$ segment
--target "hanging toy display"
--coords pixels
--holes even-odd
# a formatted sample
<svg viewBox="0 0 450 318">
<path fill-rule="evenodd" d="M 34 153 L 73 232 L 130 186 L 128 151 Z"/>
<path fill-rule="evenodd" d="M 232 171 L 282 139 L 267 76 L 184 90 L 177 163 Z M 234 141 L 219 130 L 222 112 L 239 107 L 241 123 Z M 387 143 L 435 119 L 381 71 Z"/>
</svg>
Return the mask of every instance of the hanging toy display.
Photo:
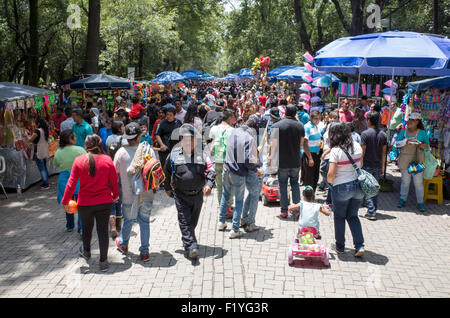
<svg viewBox="0 0 450 318">
<path fill-rule="evenodd" d="M 259 84 L 260 87 L 266 88 L 268 83 L 267 74 L 270 70 L 269 68 L 270 62 L 270 57 L 266 57 L 260 56 L 260 58 L 255 58 L 253 65 L 251 69 L 255 79 Z"/>
</svg>

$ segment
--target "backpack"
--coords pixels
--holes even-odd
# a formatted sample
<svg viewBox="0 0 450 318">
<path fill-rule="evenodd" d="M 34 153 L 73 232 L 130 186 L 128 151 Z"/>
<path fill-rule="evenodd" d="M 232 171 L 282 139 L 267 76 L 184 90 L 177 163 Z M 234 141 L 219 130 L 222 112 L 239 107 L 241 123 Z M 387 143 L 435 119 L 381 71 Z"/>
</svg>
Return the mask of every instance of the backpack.
<svg viewBox="0 0 450 318">
<path fill-rule="evenodd" d="M 359 184 L 361 188 L 361 189 L 366 196 L 370 198 L 377 196 L 379 192 L 380 188 L 380 186 L 378 182 L 374 176 L 368 172 L 362 169 L 358 168 L 358 167 L 351 156 L 350 155 L 344 148 L 341 148 L 344 152 L 350 161 L 357 173 L 358 177 Z"/>
<path fill-rule="evenodd" d="M 142 175 L 144 184 L 144 188 L 147 192 L 151 190 L 157 190 L 161 184 L 165 181 L 165 175 L 160 161 L 155 158 L 151 158 L 149 154 L 146 157 L 146 162 L 142 170 Z"/>
<path fill-rule="evenodd" d="M 112 142 L 108 150 L 109 150 L 109 153 L 113 160 L 114 160 L 115 155 L 120 148 L 122 147 L 122 143 L 123 137 L 121 137 L 120 136 L 119 141 L 116 141 Z"/>
<path fill-rule="evenodd" d="M 226 146 L 227 140 L 227 129 L 224 129 L 220 138 L 216 138 L 214 141 L 213 146 L 213 158 L 214 162 L 218 162 L 220 163 L 225 161 L 227 145 Z"/>
</svg>

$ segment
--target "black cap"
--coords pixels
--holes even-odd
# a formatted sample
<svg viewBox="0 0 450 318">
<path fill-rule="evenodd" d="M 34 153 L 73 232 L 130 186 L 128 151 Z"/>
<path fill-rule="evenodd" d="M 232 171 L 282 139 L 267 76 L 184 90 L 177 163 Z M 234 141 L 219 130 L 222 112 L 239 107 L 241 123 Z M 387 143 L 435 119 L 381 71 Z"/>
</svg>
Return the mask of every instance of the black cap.
<svg viewBox="0 0 450 318">
<path fill-rule="evenodd" d="M 135 139 L 138 135 L 142 133 L 141 129 L 139 124 L 135 122 L 132 122 L 125 127 L 125 133 L 123 136 L 124 139 L 130 140 Z"/>
</svg>

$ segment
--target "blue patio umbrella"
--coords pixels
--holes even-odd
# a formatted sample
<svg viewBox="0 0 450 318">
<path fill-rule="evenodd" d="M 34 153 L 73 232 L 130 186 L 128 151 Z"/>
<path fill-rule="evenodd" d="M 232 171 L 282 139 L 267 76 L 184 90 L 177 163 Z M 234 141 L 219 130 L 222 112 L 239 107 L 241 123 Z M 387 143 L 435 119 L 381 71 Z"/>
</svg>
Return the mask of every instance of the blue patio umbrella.
<svg viewBox="0 0 450 318">
<path fill-rule="evenodd" d="M 419 76 L 431 76 L 450 75 L 449 59 L 450 55 L 450 40 L 446 37 L 435 35 L 410 32 L 389 31 L 391 32 L 367 34 L 353 37 L 347 37 L 336 40 L 318 51 L 314 59 L 314 64 L 320 71 L 339 72 L 350 74 L 375 74 L 384 75 L 411 76 L 414 72 Z"/>
<path fill-rule="evenodd" d="M 200 75 L 199 76 L 203 75 L 203 72 L 199 71 L 200 70 L 191 69 L 189 70 L 187 70 L 181 73 L 181 75 L 185 76 L 185 73 L 192 73 L 196 75 Z"/>
<path fill-rule="evenodd" d="M 292 65 L 284 65 L 286 66 L 281 66 L 274 69 L 267 73 L 267 77 L 270 78 L 276 77 L 277 76 L 288 70 L 297 68 L 300 66 Z"/>
<path fill-rule="evenodd" d="M 237 80 L 238 76 L 238 73 L 234 73 L 232 74 L 228 74 L 225 78 L 225 80 L 229 81 L 236 80 Z"/>
<path fill-rule="evenodd" d="M 84 90 L 89 89 L 97 90 L 112 89 L 130 89 L 130 83 L 128 79 L 118 77 L 104 74 L 97 74 L 91 76 L 87 78 L 81 79 L 77 81 L 70 84 L 70 88 L 74 90 L 75 89 L 80 89 Z"/>
<path fill-rule="evenodd" d="M 157 83 L 162 84 L 178 82 L 185 80 L 185 77 L 178 73 L 179 72 L 171 71 L 166 71 L 157 75 L 157 76 L 153 81 L 152 79 L 151 83 Z"/>
<path fill-rule="evenodd" d="M 242 68 L 238 74 L 239 79 L 240 78 L 244 78 L 249 79 L 254 78 L 254 76 L 250 68 L 243 68 L 243 70 Z"/>
<path fill-rule="evenodd" d="M 297 66 L 297 67 L 290 69 L 289 69 L 282 73 L 276 76 L 277 79 L 282 80 L 295 81 L 299 81 L 303 80 L 303 77 L 307 75 L 308 75 L 312 74 L 308 72 L 306 68 Z"/>
<path fill-rule="evenodd" d="M 418 81 L 408 83 L 408 87 L 418 92 L 427 90 L 429 88 L 435 88 L 441 90 L 445 90 L 450 88 L 450 76 L 442 76 L 444 77 L 440 77 L 434 78 Z"/>
<path fill-rule="evenodd" d="M 197 74 L 192 72 L 187 72 L 187 71 L 180 74 L 186 78 L 184 79 L 193 80 L 198 80 L 202 78 L 202 75 L 201 74 Z"/>
</svg>

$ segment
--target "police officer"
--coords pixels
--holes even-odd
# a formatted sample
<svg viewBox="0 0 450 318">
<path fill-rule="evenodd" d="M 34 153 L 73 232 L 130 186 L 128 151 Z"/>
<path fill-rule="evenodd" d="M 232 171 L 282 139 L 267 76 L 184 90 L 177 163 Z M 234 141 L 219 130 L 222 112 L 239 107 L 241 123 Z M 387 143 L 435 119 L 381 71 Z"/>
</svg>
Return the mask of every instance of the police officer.
<svg viewBox="0 0 450 318">
<path fill-rule="evenodd" d="M 198 246 L 195 232 L 203 202 L 204 195 L 210 195 L 214 184 L 216 175 L 213 166 L 212 162 L 202 146 L 202 138 L 198 131 L 191 124 L 186 124 L 179 128 L 179 134 L 181 140 L 172 150 L 165 165 L 165 172 L 166 176 L 165 187 L 166 192 L 169 197 L 174 197 L 176 206 L 178 211 L 178 219 L 185 251 L 191 259 L 197 259 L 199 254 Z"/>
</svg>

